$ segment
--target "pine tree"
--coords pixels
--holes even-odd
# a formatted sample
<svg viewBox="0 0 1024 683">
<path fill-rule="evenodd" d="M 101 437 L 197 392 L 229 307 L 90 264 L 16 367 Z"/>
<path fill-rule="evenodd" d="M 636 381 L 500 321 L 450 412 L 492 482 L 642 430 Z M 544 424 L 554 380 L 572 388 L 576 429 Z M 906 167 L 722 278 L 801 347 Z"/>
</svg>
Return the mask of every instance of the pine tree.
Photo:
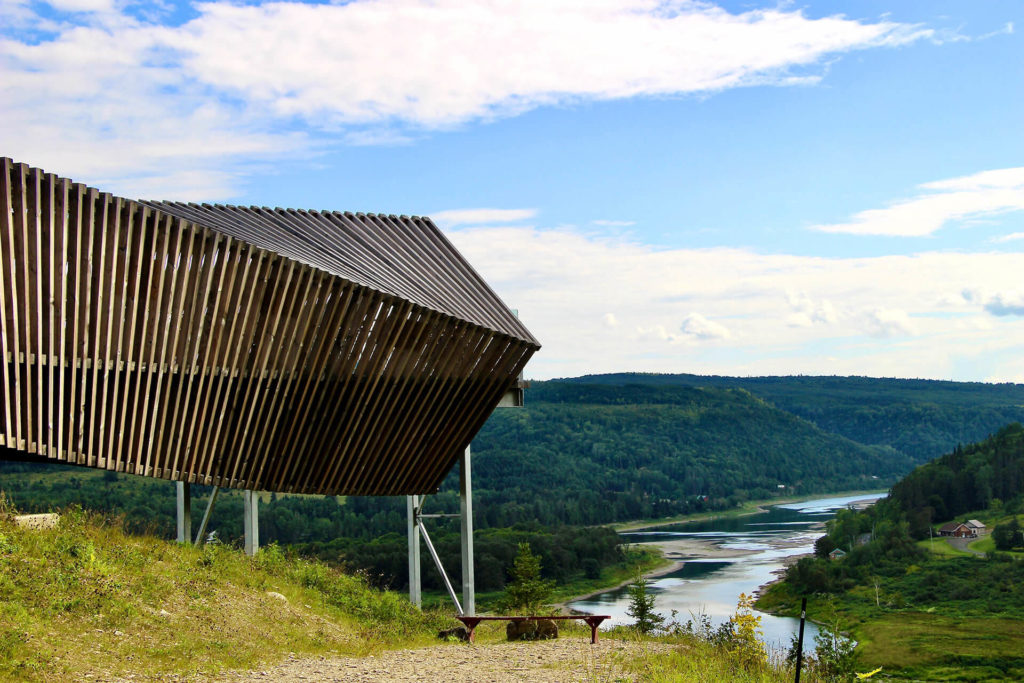
<svg viewBox="0 0 1024 683">
<path fill-rule="evenodd" d="M 554 581 L 541 579 L 541 562 L 540 557 L 532 553 L 529 543 L 522 542 L 518 544 L 518 553 L 514 561 L 512 572 L 512 581 L 506 586 L 504 602 L 504 606 L 507 611 L 519 611 L 536 613 L 543 609 L 550 598 L 554 585 Z"/>
<path fill-rule="evenodd" d="M 633 626 L 640 634 L 648 634 L 663 627 L 666 618 L 655 611 L 655 596 L 648 592 L 649 583 L 646 578 L 638 575 L 634 583 L 629 587 L 630 605 L 626 613 L 637 621 Z"/>
</svg>

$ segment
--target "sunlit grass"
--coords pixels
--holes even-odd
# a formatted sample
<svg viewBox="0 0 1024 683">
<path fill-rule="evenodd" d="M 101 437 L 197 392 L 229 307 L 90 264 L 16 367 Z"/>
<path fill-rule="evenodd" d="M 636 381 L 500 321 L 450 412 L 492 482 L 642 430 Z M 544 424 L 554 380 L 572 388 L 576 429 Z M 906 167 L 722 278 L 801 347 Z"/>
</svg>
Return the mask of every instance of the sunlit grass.
<svg viewBox="0 0 1024 683">
<path fill-rule="evenodd" d="M 29 531 L 0 518 L 0 679 L 21 681 L 42 680 L 77 680 L 94 671 L 109 675 L 205 674 L 231 668 L 247 668 L 294 653 L 363 654 L 381 648 L 434 643 L 435 632 L 456 622 L 435 612 L 421 613 L 398 594 L 373 590 L 362 577 L 343 574 L 318 563 L 287 557 L 274 546 L 252 558 L 224 545 L 182 546 L 154 538 L 126 535 L 119 526 L 76 510 L 63 514 L 57 529 Z"/>
</svg>

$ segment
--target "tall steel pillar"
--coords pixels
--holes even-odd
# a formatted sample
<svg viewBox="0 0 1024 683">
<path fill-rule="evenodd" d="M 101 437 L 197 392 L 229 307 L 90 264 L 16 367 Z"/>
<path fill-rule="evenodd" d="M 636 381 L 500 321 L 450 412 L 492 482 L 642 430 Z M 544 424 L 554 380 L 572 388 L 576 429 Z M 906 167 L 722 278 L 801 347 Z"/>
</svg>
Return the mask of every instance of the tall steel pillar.
<svg viewBox="0 0 1024 683">
<path fill-rule="evenodd" d="M 258 492 L 251 490 L 244 490 L 243 495 L 244 518 L 243 522 L 244 528 L 244 545 L 245 553 L 250 556 L 255 555 L 259 548 L 258 503 L 259 499 Z"/>
<path fill-rule="evenodd" d="M 418 607 L 422 607 L 421 580 L 420 553 L 420 532 L 418 516 L 420 501 L 420 496 L 410 494 L 407 498 L 408 528 L 409 592 L 409 597 L 411 602 Z"/>
<path fill-rule="evenodd" d="M 471 447 L 467 446 L 460 458 L 460 496 L 461 542 L 462 578 L 463 598 L 462 603 L 464 615 L 475 616 L 475 589 L 472 500 L 471 465 Z"/>
<path fill-rule="evenodd" d="M 177 515 L 177 542 L 182 543 L 191 543 L 191 503 L 190 484 L 186 482 L 176 481 Z"/>
</svg>

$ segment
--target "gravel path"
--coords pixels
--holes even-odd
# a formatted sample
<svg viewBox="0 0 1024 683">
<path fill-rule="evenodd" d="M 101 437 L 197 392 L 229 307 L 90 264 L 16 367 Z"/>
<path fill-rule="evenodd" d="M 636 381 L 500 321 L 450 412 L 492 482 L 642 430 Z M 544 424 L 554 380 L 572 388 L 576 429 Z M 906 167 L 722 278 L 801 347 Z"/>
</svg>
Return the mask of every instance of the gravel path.
<svg viewBox="0 0 1024 683">
<path fill-rule="evenodd" d="M 388 651 L 378 655 L 359 658 L 293 658 L 277 666 L 249 672 L 232 672 L 214 679 L 225 683 L 244 681 L 279 681 L 289 683 L 300 681 L 315 681 L 356 683 L 403 682 L 509 683 L 524 681 L 547 683 L 559 683 L 573 681 L 631 681 L 636 679 L 622 672 L 617 662 L 625 658 L 634 659 L 656 651 L 667 651 L 672 648 L 665 644 L 606 640 L 592 646 L 586 638 L 567 637 L 549 641 L 488 644 L 483 645 L 449 644 L 413 650 Z"/>
</svg>

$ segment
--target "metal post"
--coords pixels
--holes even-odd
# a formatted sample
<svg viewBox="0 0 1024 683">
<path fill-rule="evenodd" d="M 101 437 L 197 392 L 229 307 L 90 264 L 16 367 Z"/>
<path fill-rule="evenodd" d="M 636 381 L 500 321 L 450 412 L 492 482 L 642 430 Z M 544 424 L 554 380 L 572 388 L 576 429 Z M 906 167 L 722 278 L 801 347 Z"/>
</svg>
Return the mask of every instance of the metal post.
<svg viewBox="0 0 1024 683">
<path fill-rule="evenodd" d="M 243 491 L 244 523 L 244 543 L 245 553 L 249 556 L 254 556 L 259 548 L 258 505 L 259 497 L 256 491 L 250 490 Z"/>
<path fill-rule="evenodd" d="M 475 616 L 475 590 L 472 499 L 471 466 L 471 449 L 468 445 L 460 459 L 460 500 L 461 536 L 462 584 L 464 615 Z"/>
<path fill-rule="evenodd" d="M 419 501 L 419 496 L 411 495 L 407 497 L 408 529 L 409 591 L 409 597 L 411 602 L 418 607 L 422 607 L 420 557 L 420 529 L 417 517 Z"/>
<path fill-rule="evenodd" d="M 424 541 L 449 594 L 460 616 L 466 616 L 463 608 L 459 601 L 432 542 L 426 528 L 421 526 L 420 530 Z"/>
<path fill-rule="evenodd" d="M 204 544 L 206 531 L 219 491 L 219 486 L 214 486 L 209 499 L 199 528 L 196 534 L 194 544 L 199 545 Z"/>
<path fill-rule="evenodd" d="M 186 482 L 176 481 L 177 507 L 177 542 L 182 543 L 190 543 L 191 539 L 191 505 L 190 484 Z"/>
<path fill-rule="evenodd" d="M 801 615 L 798 639 L 796 664 L 795 683 L 799 683 L 802 663 L 804 635 L 804 630 L 806 615 L 806 609 L 807 599 L 804 597 L 801 604 Z"/>
</svg>

